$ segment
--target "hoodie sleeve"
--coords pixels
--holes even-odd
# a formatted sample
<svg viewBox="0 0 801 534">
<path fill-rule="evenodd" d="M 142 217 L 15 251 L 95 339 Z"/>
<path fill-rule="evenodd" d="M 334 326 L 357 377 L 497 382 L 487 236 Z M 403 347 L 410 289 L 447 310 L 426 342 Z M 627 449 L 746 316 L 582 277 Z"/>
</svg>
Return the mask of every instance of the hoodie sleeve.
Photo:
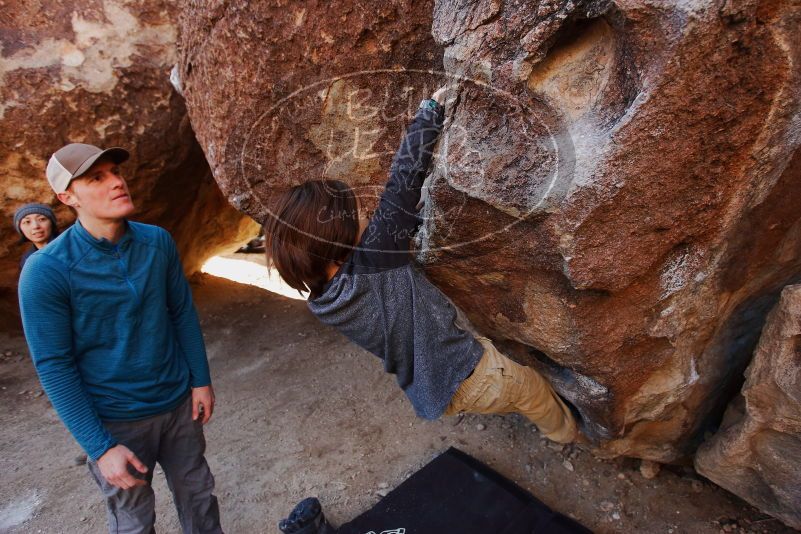
<svg viewBox="0 0 801 534">
<path fill-rule="evenodd" d="M 408 261 L 408 254 L 411 238 L 421 222 L 417 209 L 421 196 L 421 192 L 444 121 L 444 108 L 437 103 L 433 108 L 420 108 L 407 130 L 399 148 L 395 155 L 391 166 L 389 179 L 380 199 L 378 207 L 369 222 L 362 239 L 361 244 L 371 264 L 382 266 L 391 266 Z"/>
</svg>

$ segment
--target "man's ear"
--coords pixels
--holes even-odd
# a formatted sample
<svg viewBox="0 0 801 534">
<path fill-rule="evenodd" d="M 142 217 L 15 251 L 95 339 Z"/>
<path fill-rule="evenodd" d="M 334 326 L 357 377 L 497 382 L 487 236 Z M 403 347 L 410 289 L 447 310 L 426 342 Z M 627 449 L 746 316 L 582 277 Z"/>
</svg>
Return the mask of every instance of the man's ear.
<svg viewBox="0 0 801 534">
<path fill-rule="evenodd" d="M 73 192 L 69 190 L 61 193 L 57 193 L 57 198 L 64 204 L 73 208 L 79 207 L 80 205 L 77 198 Z"/>
</svg>

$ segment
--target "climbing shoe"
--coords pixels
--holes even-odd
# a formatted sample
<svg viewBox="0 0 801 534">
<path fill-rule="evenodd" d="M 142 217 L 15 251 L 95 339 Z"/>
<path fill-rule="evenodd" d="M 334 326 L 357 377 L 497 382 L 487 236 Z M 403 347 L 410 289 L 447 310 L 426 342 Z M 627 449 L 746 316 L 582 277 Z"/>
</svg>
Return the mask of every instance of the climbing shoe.
<svg viewBox="0 0 801 534">
<path fill-rule="evenodd" d="M 334 534 L 335 530 L 326 520 L 322 511 L 321 505 L 318 499 L 314 497 L 309 497 L 299 502 L 294 508 L 287 518 L 280 521 L 278 527 L 283 534 Z"/>
</svg>

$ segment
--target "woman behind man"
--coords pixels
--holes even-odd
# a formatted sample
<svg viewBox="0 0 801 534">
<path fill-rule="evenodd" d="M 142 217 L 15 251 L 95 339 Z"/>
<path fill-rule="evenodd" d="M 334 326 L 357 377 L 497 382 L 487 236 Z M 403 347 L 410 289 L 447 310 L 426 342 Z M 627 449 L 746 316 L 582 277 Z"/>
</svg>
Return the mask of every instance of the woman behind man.
<svg viewBox="0 0 801 534">
<path fill-rule="evenodd" d="M 55 215 L 51 208 L 45 204 L 31 203 L 22 206 L 15 212 L 13 221 L 15 229 L 21 236 L 20 243 L 31 242 L 31 246 L 22 256 L 20 262 L 21 269 L 27 260 L 33 253 L 42 248 L 58 236 L 59 232 Z"/>
</svg>

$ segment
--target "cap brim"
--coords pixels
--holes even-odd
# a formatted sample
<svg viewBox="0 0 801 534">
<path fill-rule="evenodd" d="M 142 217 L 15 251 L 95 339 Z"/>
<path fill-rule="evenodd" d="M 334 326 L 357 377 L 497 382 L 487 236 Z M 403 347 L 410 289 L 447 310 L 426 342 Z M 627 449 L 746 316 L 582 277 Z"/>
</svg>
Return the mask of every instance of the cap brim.
<svg viewBox="0 0 801 534">
<path fill-rule="evenodd" d="M 111 147 L 113 148 L 106 149 L 97 154 L 90 157 L 83 163 L 80 166 L 72 176 L 71 180 L 79 177 L 89 170 L 94 163 L 103 158 L 109 159 L 116 164 L 119 164 L 129 159 L 130 155 L 128 151 L 119 147 Z"/>
</svg>

